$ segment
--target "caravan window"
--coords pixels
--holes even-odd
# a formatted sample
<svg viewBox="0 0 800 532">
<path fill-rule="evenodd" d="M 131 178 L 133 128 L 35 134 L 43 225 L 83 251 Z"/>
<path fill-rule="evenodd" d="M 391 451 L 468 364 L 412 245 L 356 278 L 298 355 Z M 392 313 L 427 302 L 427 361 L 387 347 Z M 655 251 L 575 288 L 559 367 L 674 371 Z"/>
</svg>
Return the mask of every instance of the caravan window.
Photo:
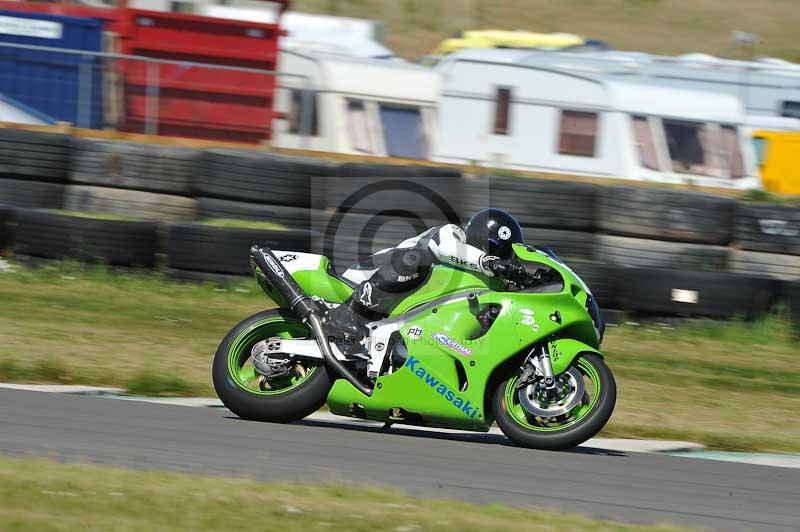
<svg viewBox="0 0 800 532">
<path fill-rule="evenodd" d="M 671 120 L 663 120 L 664 129 L 667 139 L 668 149 L 672 164 L 673 172 L 706 175 L 714 175 L 713 168 L 710 136 L 708 128 L 705 123 Z"/>
<path fill-rule="evenodd" d="M 351 147 L 356 151 L 369 154 L 374 154 L 375 150 L 372 139 L 367 111 L 364 102 L 360 100 L 347 100 L 347 116 Z"/>
<path fill-rule="evenodd" d="M 565 110 L 561 112 L 560 136 L 558 153 L 568 155 L 572 155 L 588 157 L 594 157 L 597 132 L 598 113 L 571 111 Z"/>
<path fill-rule="evenodd" d="M 800 102 L 794 101 L 783 101 L 782 103 L 781 116 L 786 117 L 796 118 L 800 118 Z"/>
<path fill-rule="evenodd" d="M 634 116 L 632 119 L 635 147 L 639 155 L 639 162 L 642 167 L 654 170 L 659 170 L 658 154 L 651 125 L 646 116 Z"/>
<path fill-rule="evenodd" d="M 423 122 L 420 109 L 415 107 L 406 107 L 381 104 L 379 108 L 387 156 L 416 159 L 425 159 L 427 155 L 426 141 Z"/>
<path fill-rule="evenodd" d="M 730 177 L 735 178 L 745 177 L 747 174 L 745 167 L 737 130 L 735 126 L 722 125 L 720 129 L 721 136 L 720 141 L 720 151 L 723 167 L 727 167 Z"/>
<path fill-rule="evenodd" d="M 493 133 L 496 135 L 509 135 L 509 130 L 510 106 L 511 100 L 511 89 L 506 87 L 498 87 L 496 92 L 495 105 L 494 126 Z"/>
<path fill-rule="evenodd" d="M 291 101 L 289 113 L 289 133 L 294 134 L 309 134 L 313 136 L 318 136 L 318 127 L 317 96 L 316 92 L 310 90 L 290 89 L 290 95 Z M 309 121 L 304 124 L 304 120 Z"/>
</svg>

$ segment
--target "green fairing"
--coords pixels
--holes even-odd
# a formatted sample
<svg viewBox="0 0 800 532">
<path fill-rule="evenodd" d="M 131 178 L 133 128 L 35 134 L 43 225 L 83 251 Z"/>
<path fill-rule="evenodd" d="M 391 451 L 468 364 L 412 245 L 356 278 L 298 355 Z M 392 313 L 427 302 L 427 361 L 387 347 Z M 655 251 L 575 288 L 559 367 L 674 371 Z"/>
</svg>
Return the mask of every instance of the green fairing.
<svg viewBox="0 0 800 532">
<path fill-rule="evenodd" d="M 389 422 L 391 408 L 401 408 L 406 412 L 421 415 L 427 425 L 483 431 L 488 430 L 494 420 L 487 412 L 487 388 L 495 371 L 508 360 L 527 355 L 532 345 L 549 339 L 554 373 L 558 375 L 567 370 L 577 356 L 585 352 L 598 353 L 599 342 L 586 308 L 587 293 L 582 282 L 569 268 L 541 253 L 516 245 L 517 256 L 527 264 L 535 263 L 555 269 L 563 277 L 564 289 L 557 293 L 502 292 L 503 283 L 496 279 L 443 266 L 435 266 L 428 282 L 409 296 L 393 310 L 391 317 L 400 316 L 418 307 L 447 295 L 477 293 L 480 310 L 491 304 L 501 304 L 500 315 L 486 334 L 479 337 L 480 327 L 466 298 L 452 299 L 411 314 L 408 322 L 400 332 L 415 363 L 412 369 L 408 364 L 393 373 L 378 377 L 373 395 L 367 398 L 345 380 L 337 380 L 327 398 L 331 413 L 347 416 L 353 415 L 353 405 L 357 405 L 367 419 Z M 439 342 L 433 336 L 441 332 L 469 349 L 469 356 Z M 298 281 L 308 293 L 319 294 L 305 277 L 296 275 Z M 458 365 L 463 369 L 468 385 L 464 391 L 459 390 Z M 417 339 L 410 338 L 407 331 L 418 326 L 424 333 Z M 560 313 L 560 324 L 549 318 L 555 311 Z M 468 401 L 471 408 L 464 408 Z"/>
</svg>

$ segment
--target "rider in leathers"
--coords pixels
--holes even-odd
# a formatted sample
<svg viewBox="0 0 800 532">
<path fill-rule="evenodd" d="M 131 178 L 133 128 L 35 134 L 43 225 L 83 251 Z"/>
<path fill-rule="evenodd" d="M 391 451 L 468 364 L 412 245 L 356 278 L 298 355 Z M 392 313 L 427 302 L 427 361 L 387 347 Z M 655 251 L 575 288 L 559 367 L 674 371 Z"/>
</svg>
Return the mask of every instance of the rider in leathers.
<svg viewBox="0 0 800 532">
<path fill-rule="evenodd" d="M 349 340 L 356 340 L 364 335 L 363 322 L 383 318 L 391 311 L 392 307 L 425 282 L 433 264 L 438 263 L 490 276 L 498 276 L 512 282 L 521 282 L 528 274 L 514 260 L 513 243 L 523 243 L 522 229 L 510 214 L 497 209 L 486 209 L 474 214 L 464 229 L 452 224 L 434 227 L 415 237 L 405 240 L 395 247 L 382 250 L 372 255 L 365 261 L 347 270 L 342 276 L 357 285 L 353 294 L 348 300 L 328 313 L 325 320 L 329 327 L 342 334 Z"/>
</svg>

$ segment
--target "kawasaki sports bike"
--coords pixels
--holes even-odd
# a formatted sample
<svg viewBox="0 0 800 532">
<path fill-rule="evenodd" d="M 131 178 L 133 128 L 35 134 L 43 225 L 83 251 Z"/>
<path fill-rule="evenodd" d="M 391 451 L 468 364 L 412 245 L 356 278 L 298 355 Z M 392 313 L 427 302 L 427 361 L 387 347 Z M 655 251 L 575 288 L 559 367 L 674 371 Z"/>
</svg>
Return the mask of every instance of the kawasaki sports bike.
<svg viewBox="0 0 800 532">
<path fill-rule="evenodd" d="M 367 324 L 368 333 L 358 346 L 345 345 L 325 329 L 325 311 L 347 300 L 355 286 L 334 272 L 325 256 L 255 247 L 251 251 L 251 263 L 258 283 L 279 308 L 256 313 L 235 326 L 221 342 L 213 361 L 213 382 L 220 399 L 235 414 L 245 419 L 275 422 L 299 421 L 327 403 L 332 414 L 385 422 L 486 432 L 495 421 L 506 436 L 521 446 L 558 451 L 579 445 L 599 432 L 611 416 L 616 400 L 616 383 L 599 350 L 604 325 L 592 293 L 585 283 L 551 251 L 515 244 L 516 259 L 525 269 L 527 280 L 508 285 L 500 279 L 439 265 L 433 267 L 427 282 L 406 296 L 387 317 Z"/>
</svg>

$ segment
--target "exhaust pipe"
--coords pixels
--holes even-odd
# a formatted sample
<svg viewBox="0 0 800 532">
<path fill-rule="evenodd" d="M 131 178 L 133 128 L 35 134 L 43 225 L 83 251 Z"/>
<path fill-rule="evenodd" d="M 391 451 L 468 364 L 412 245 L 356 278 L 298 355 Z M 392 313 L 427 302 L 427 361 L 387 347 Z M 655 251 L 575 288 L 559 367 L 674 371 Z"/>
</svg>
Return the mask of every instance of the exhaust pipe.
<svg viewBox="0 0 800 532">
<path fill-rule="evenodd" d="M 269 248 L 265 247 L 253 246 L 250 251 L 251 260 L 256 264 L 268 280 L 288 303 L 292 311 L 305 323 L 309 325 L 314 333 L 320 350 L 327 365 L 333 369 L 362 393 L 367 396 L 371 396 L 373 388 L 364 384 L 339 360 L 335 357 L 327 340 L 327 335 L 322 324 L 319 307 L 308 296 L 283 266 Z"/>
</svg>

